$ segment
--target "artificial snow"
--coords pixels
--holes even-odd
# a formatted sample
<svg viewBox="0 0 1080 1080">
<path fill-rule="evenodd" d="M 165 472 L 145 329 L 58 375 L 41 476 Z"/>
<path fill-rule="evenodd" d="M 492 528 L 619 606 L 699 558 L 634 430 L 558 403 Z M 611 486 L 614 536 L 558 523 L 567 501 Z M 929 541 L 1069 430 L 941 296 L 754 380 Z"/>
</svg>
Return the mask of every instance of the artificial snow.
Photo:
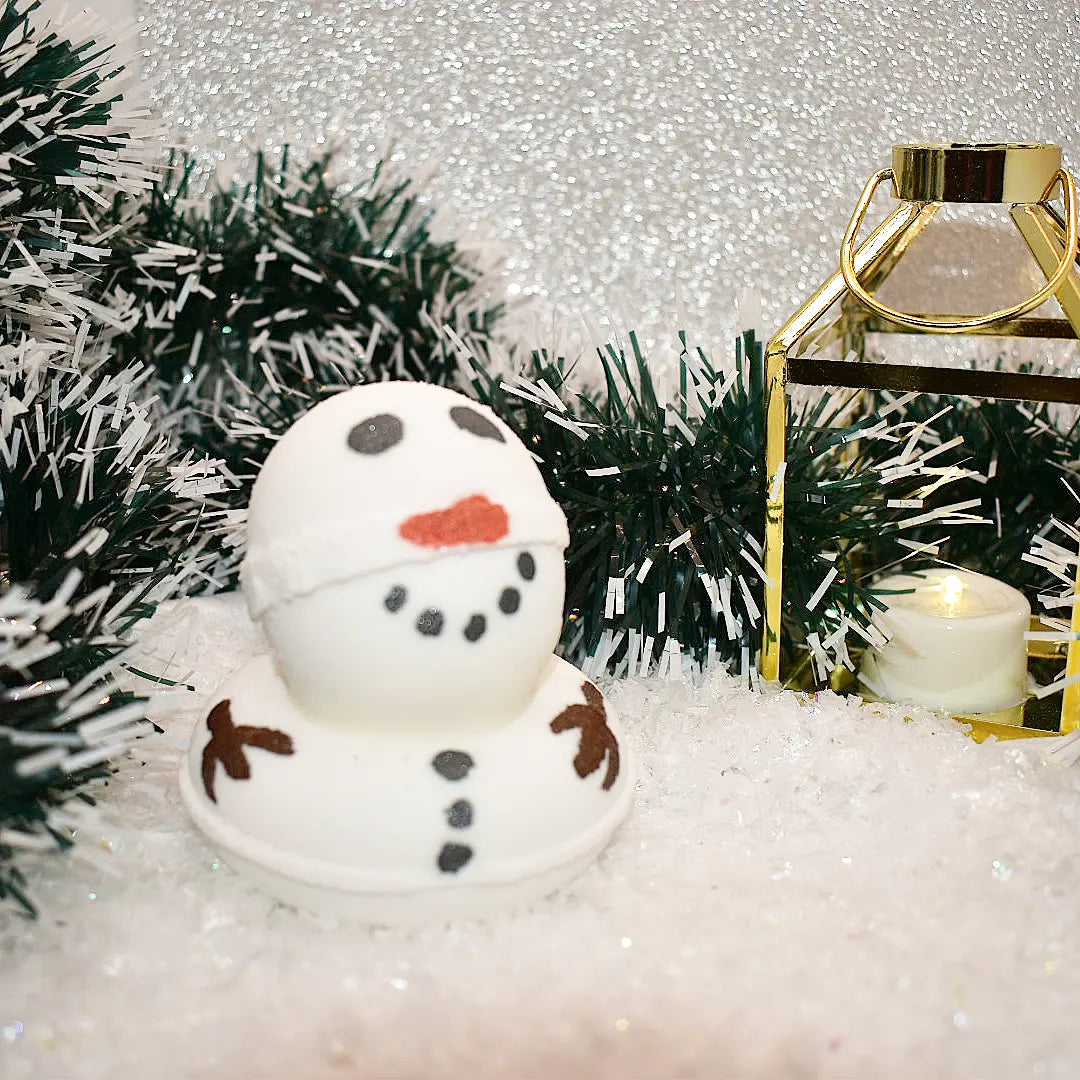
<svg viewBox="0 0 1080 1080">
<path fill-rule="evenodd" d="M 142 741 L 101 794 L 101 818 L 69 857 L 43 857 L 30 882 L 42 916 L 32 923 L 7 910 L 0 916 L 0 1077 L 22 1077 L 857 1076 L 1075 1077 L 1080 1068 L 1080 920 L 1076 915 L 1080 884 L 1080 770 L 1060 738 L 975 745 L 951 719 L 930 712 L 768 690 L 760 695 L 717 673 L 701 688 L 642 678 L 605 686 L 637 749 L 641 775 L 635 809 L 601 860 L 571 887 L 524 913 L 416 932 L 332 924 L 269 901 L 216 858 L 180 806 L 175 778 L 192 723 L 205 714 L 215 685 L 262 646 L 237 597 L 185 601 L 162 609 L 138 666 L 197 687 L 164 735 Z"/>
</svg>

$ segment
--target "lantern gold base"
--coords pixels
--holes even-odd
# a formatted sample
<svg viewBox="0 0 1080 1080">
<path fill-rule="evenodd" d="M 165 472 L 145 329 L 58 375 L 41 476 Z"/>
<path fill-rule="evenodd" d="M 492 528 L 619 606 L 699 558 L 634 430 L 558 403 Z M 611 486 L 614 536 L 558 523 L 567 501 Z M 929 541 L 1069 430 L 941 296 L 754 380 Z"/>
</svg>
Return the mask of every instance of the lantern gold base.
<svg viewBox="0 0 1080 1080">
<path fill-rule="evenodd" d="M 1055 737 L 1064 734 L 1055 728 L 1060 714 L 1060 698 L 1055 707 L 1047 703 L 1053 699 L 1040 699 L 1030 696 L 1021 703 L 1008 709 L 985 713 L 969 714 L 953 714 L 952 719 L 969 729 L 968 734 L 978 744 L 992 736 L 1001 741 L 1028 738 Z M 882 701 L 866 688 L 860 686 L 859 695 L 866 701 Z"/>
<path fill-rule="evenodd" d="M 954 717 L 959 723 L 970 725 L 970 737 L 979 744 L 992 736 L 1000 741 L 1036 737 L 1053 737 L 1061 735 L 1059 731 L 1028 727 L 1021 723 L 1017 724 L 1011 722 L 999 723 L 994 720 L 1000 714 L 985 714 L 984 716 Z M 1023 705 L 1007 711 L 1006 715 L 1013 713 L 1023 714 Z"/>
<path fill-rule="evenodd" d="M 969 728 L 968 735 L 979 744 L 992 736 L 1001 741 L 1028 738 L 1056 737 L 1064 734 L 1055 728 L 1049 729 L 1038 725 L 1047 723 L 1056 724 L 1060 713 L 1060 700 L 1054 713 L 1052 706 L 1047 705 L 1047 699 L 1040 700 L 1031 695 L 1022 703 L 1005 710 L 978 714 L 953 714 L 951 718 L 958 723 Z M 884 701 L 860 684 L 859 695 L 866 702 L 880 702 Z"/>
</svg>

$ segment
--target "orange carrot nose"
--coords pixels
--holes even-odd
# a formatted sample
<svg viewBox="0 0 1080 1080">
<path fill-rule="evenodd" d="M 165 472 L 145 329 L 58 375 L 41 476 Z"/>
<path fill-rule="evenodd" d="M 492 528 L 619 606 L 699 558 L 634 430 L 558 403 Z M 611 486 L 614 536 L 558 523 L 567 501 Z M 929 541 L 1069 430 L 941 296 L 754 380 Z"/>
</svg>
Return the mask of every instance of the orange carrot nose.
<svg viewBox="0 0 1080 1080">
<path fill-rule="evenodd" d="M 455 503 L 448 508 L 411 516 L 399 526 L 399 533 L 404 539 L 421 546 L 439 548 L 462 544 L 495 543 L 509 533 L 509 519 L 506 510 L 500 505 L 492 502 L 482 495 L 472 495 Z"/>
</svg>

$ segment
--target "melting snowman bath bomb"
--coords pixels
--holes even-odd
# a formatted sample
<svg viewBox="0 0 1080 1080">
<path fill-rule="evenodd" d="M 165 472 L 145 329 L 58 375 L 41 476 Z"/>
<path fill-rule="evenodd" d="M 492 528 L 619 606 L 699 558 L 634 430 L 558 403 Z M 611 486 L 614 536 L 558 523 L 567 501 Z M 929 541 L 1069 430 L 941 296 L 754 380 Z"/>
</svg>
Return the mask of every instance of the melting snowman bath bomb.
<svg viewBox="0 0 1080 1080">
<path fill-rule="evenodd" d="M 319 404 L 289 430 L 268 457 L 252 492 L 242 583 L 252 615 L 265 629 L 272 654 L 254 659 L 221 687 L 204 722 L 197 725 L 181 776 L 181 791 L 192 818 L 228 859 L 283 901 L 378 922 L 409 922 L 479 914 L 539 898 L 579 873 L 600 851 L 629 809 L 634 785 L 621 728 L 599 691 L 575 668 L 552 655 L 562 623 L 566 522 L 523 444 L 490 410 L 444 387 L 400 382 L 357 387 Z"/>
</svg>

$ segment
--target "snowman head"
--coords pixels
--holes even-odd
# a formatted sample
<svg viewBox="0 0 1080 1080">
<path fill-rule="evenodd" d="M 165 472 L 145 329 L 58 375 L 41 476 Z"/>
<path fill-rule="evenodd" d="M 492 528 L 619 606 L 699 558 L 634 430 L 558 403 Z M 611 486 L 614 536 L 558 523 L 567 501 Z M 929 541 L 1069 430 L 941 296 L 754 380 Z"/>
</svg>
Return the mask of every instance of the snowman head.
<svg viewBox="0 0 1080 1080">
<path fill-rule="evenodd" d="M 356 387 L 317 405 L 288 431 L 268 457 L 252 491 L 242 584 L 253 616 L 263 624 L 281 673 L 295 700 L 310 713 L 330 719 L 386 727 L 508 720 L 531 698 L 559 635 L 564 587 L 562 555 L 568 541 L 566 522 L 523 444 L 490 410 L 451 390 L 423 383 L 393 382 Z"/>
</svg>

